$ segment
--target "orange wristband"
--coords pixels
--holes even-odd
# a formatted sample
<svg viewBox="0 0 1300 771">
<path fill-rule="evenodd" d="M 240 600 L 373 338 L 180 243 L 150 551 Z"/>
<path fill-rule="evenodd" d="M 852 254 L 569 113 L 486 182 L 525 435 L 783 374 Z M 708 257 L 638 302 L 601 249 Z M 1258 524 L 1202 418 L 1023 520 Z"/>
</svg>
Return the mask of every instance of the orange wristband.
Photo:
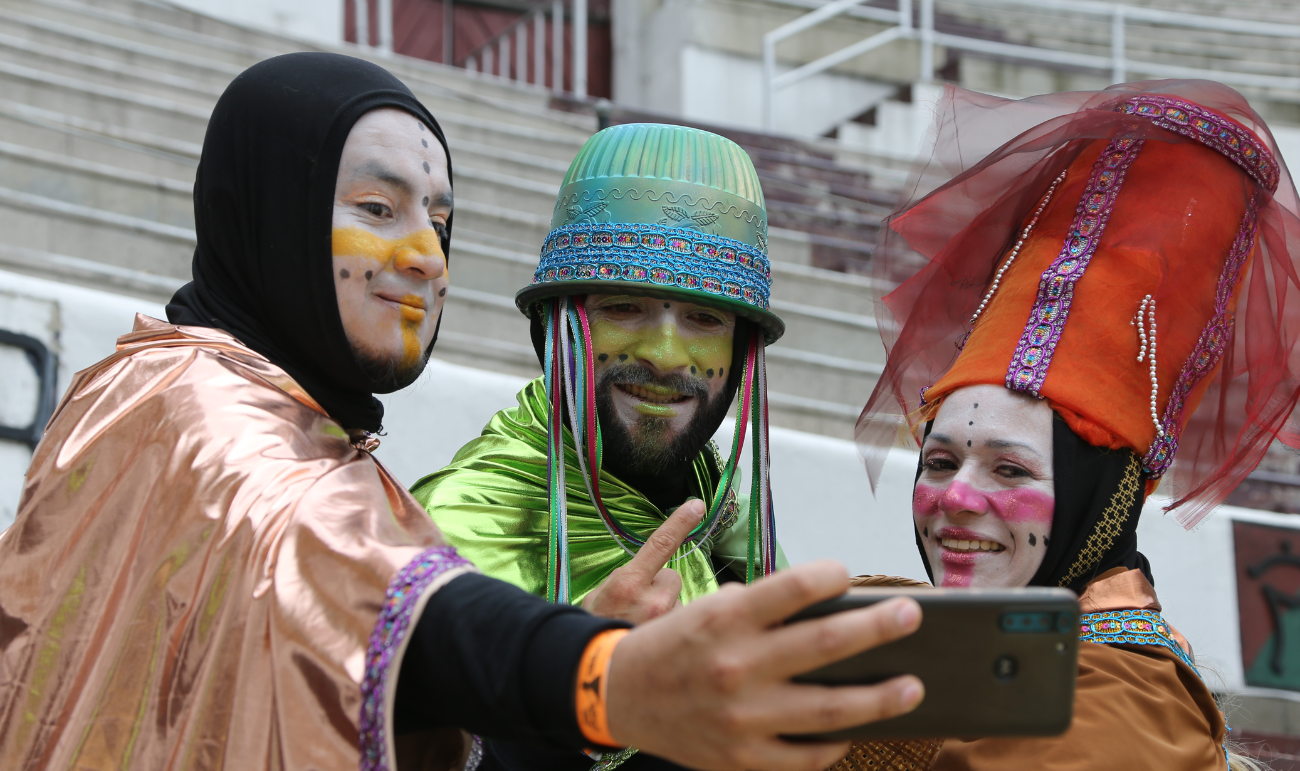
<svg viewBox="0 0 1300 771">
<path fill-rule="evenodd" d="M 630 630 L 624 628 L 607 630 L 596 635 L 588 644 L 580 660 L 576 689 L 576 707 L 578 724 L 585 738 L 596 745 L 608 747 L 618 746 L 609 732 L 607 718 L 608 673 L 613 652 L 616 646 Z"/>
</svg>

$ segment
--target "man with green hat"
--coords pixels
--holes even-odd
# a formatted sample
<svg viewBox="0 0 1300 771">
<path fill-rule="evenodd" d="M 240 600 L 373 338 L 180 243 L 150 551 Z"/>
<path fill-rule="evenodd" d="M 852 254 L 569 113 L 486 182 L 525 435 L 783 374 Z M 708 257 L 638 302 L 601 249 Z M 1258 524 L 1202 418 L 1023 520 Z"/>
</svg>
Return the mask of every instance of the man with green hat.
<svg viewBox="0 0 1300 771">
<path fill-rule="evenodd" d="M 532 338 L 545 374 L 520 391 L 517 406 L 499 412 L 447 467 L 420 480 L 412 490 L 452 543 L 484 572 L 560 603 L 580 602 L 592 612 L 640 622 L 717 589 L 720 580 L 750 580 L 772 572 L 782 560 L 775 539 L 769 482 L 764 347 L 781 336 L 785 325 L 768 307 L 770 283 L 764 198 L 749 155 L 731 141 L 711 133 L 679 126 L 630 123 L 600 131 L 581 148 L 564 180 L 533 282 L 517 293 L 516 304 L 532 321 Z M 711 441 L 737 395 L 738 408 L 730 458 L 722 458 Z M 752 472 L 743 491 L 738 463 L 745 443 L 751 444 Z"/>
</svg>

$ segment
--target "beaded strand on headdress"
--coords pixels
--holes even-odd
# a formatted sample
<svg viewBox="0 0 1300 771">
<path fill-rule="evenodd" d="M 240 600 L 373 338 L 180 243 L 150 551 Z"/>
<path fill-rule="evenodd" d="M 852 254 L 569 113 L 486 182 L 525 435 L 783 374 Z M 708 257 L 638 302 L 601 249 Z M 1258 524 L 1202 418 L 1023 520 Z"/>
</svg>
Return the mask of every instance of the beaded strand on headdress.
<svg viewBox="0 0 1300 771">
<path fill-rule="evenodd" d="M 1157 405 L 1158 391 L 1156 327 L 1155 312 L 1156 302 L 1148 293 L 1141 302 L 1138 312 L 1130 323 L 1138 328 L 1140 343 L 1140 350 L 1136 361 L 1141 362 L 1146 358 L 1149 365 L 1149 375 L 1152 386 L 1150 400 L 1150 413 L 1158 436 L 1164 436 L 1164 429 L 1159 419 Z M 1148 324 L 1150 328 L 1149 340 L 1146 328 Z"/>
<path fill-rule="evenodd" d="M 1037 207 L 1030 221 L 1023 230 L 1011 253 L 996 274 L 990 287 L 977 309 L 969 321 L 969 325 L 972 329 L 977 320 L 989 303 L 999 287 L 1003 276 L 1013 263 L 1051 198 L 1058 185 L 1062 182 L 1066 175 L 1064 169 L 1052 183 Z"/>
</svg>

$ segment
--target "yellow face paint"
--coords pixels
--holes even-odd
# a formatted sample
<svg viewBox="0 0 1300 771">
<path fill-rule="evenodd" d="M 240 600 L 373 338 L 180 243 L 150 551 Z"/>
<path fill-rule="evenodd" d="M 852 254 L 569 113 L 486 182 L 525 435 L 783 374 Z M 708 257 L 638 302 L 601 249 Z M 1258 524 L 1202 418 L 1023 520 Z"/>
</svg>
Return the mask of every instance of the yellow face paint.
<svg viewBox="0 0 1300 771">
<path fill-rule="evenodd" d="M 334 256 L 355 256 L 373 260 L 380 263 L 386 263 L 397 255 L 400 250 L 410 250 L 419 255 L 435 256 L 445 259 L 437 232 L 432 227 L 411 233 L 399 239 L 385 239 L 359 227 L 333 228 L 332 235 L 332 248 Z"/>
<path fill-rule="evenodd" d="M 711 393 L 720 390 L 726 381 L 725 370 L 731 363 L 734 330 L 730 327 L 713 332 L 684 334 L 675 322 L 624 324 L 601 318 L 593 318 L 590 324 L 592 348 L 598 368 L 642 360 L 649 362 L 662 371 L 678 371 L 708 381 Z M 678 411 L 677 405 L 640 401 L 635 408 L 640 414 L 656 417 L 674 417 Z M 657 393 L 666 393 L 664 388 L 653 385 L 641 385 L 647 390 Z"/>
<path fill-rule="evenodd" d="M 402 300 L 402 304 L 399 310 L 401 320 L 403 347 L 402 366 L 413 366 L 419 359 L 422 349 L 418 334 L 419 326 L 425 319 L 426 311 L 419 307 L 423 305 L 423 299 L 415 295 L 407 295 Z"/>
</svg>

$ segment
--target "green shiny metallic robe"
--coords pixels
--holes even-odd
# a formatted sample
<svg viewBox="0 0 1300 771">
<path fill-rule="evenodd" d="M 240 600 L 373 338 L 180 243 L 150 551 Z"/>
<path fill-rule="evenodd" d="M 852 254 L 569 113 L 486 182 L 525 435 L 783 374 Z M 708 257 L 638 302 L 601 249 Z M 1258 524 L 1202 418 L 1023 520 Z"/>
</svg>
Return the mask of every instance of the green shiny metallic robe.
<svg viewBox="0 0 1300 771">
<path fill-rule="evenodd" d="M 421 479 L 411 490 L 453 545 L 485 574 L 512 583 L 543 598 L 547 595 L 549 527 L 547 436 L 548 405 L 542 379 L 528 383 L 518 395 L 518 406 L 496 413 L 479 437 L 462 447 L 448 466 Z M 571 599 L 575 604 L 618 567 L 632 559 L 607 530 L 591 500 L 581 474 L 572 436 L 566 427 L 564 453 L 568 507 Z M 743 498 L 724 508 L 717 533 L 697 551 L 681 558 L 691 547 L 683 548 L 669 565 L 681 575 L 683 603 L 718 589 L 710 556 L 728 564 L 743 581 L 748 539 L 748 503 Z M 607 509 L 641 537 L 648 537 L 667 516 L 640 493 L 602 469 L 601 488 Z M 693 464 L 695 493 L 710 506 L 721 471 L 715 451 L 710 447 L 698 455 Z"/>
</svg>

